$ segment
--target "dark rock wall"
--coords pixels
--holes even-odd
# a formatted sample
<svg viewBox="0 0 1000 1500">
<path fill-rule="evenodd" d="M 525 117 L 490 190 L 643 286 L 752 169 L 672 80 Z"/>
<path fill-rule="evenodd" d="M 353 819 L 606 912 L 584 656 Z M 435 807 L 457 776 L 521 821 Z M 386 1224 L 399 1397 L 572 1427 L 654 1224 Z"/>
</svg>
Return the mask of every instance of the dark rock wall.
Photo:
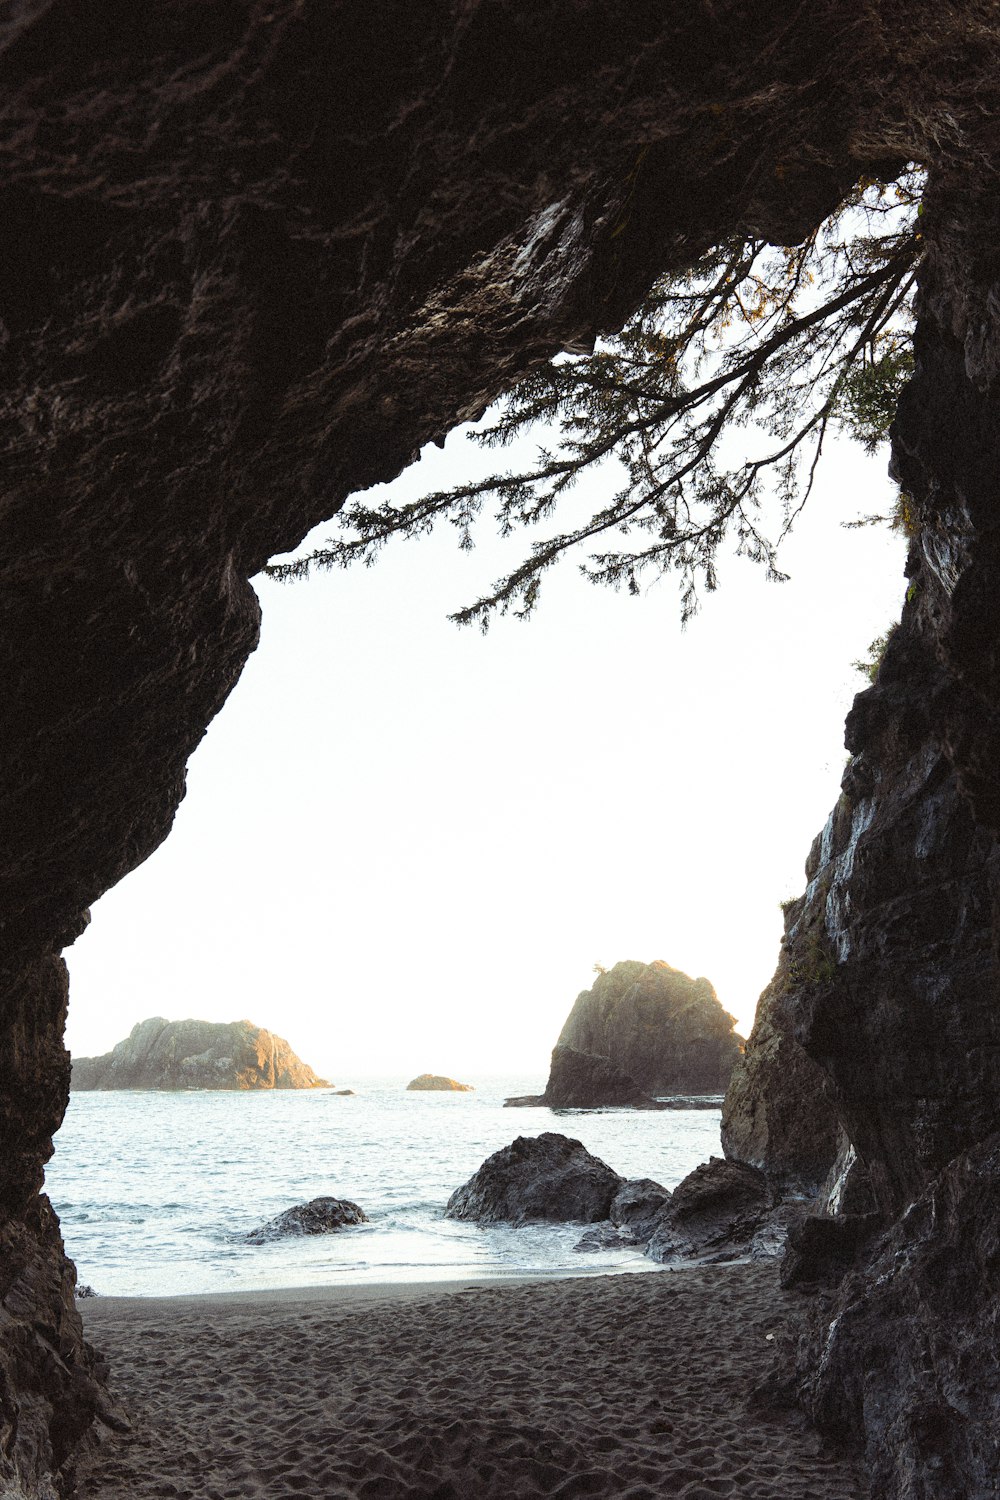
<svg viewBox="0 0 1000 1500">
<path fill-rule="evenodd" d="M 894 424 L 894 457 L 911 537 L 906 603 L 873 688 L 857 698 L 847 725 L 848 764 L 843 795 L 809 861 L 810 884 L 792 919 L 788 940 L 812 965 L 784 995 L 784 1016 L 811 1057 L 827 1072 L 837 1113 L 871 1179 L 884 1222 L 898 1221 L 825 1309 L 805 1366 L 805 1399 L 818 1422 L 831 1434 L 865 1442 L 875 1495 L 890 1500 L 953 1500 L 996 1495 L 1000 1426 L 995 1397 L 1000 1378 L 996 1349 L 996 1207 L 1000 1183 L 995 1133 L 1000 1129 L 1000 621 L 996 583 L 1000 559 L 1000 424 L 997 407 L 1000 300 L 995 126 L 983 125 L 979 162 L 942 163 L 926 201 L 928 252 L 921 279 L 915 372 Z"/>
<path fill-rule="evenodd" d="M 724 0 L 610 7 L 602 0 L 454 0 L 434 7 L 370 0 L 75 5 L 69 0 L 28 0 L 0 16 L 0 337 L 6 374 L 0 396 L 0 700 L 0 975 L 0 1292 L 5 1334 L 0 1350 L 0 1488 L 38 1495 L 63 1463 L 97 1399 L 52 1216 L 38 1190 L 69 1083 L 61 1033 L 66 983 L 57 952 L 81 930 L 87 906 L 163 840 L 183 791 L 185 763 L 255 646 L 259 611 L 247 578 L 357 490 L 392 476 L 427 442 L 476 412 L 533 362 L 620 322 L 654 275 L 734 231 L 793 241 L 812 228 L 857 176 L 915 156 L 936 165 L 937 187 L 926 229 L 938 247 L 925 304 L 921 371 L 900 430 L 901 458 L 921 508 L 924 583 L 884 686 L 852 730 L 862 769 L 847 797 L 856 842 L 837 846 L 845 985 L 805 996 L 803 1042 L 831 1070 L 840 1107 L 892 1204 L 987 1122 L 992 1040 L 963 1018 L 984 1013 L 996 792 L 996 653 L 991 615 L 991 382 L 996 359 L 993 226 L 974 231 L 994 152 L 996 19 L 993 5 L 824 1 L 789 11 Z M 857 809 L 909 774 L 915 831 L 927 804 L 929 880 L 941 859 L 941 899 L 966 940 L 939 929 L 933 956 L 944 1001 L 918 996 L 920 1017 L 948 1015 L 975 1056 L 959 1068 L 960 1124 L 938 1106 L 947 1071 L 910 1035 L 918 1081 L 885 1075 L 885 1106 L 863 1099 L 856 1063 L 835 1057 L 835 1023 L 860 1007 L 861 984 L 874 975 L 890 1040 L 901 1033 L 879 962 L 875 897 L 855 923 L 849 861 L 862 873 L 883 830 L 881 861 L 918 888 L 917 858 L 899 865 L 889 815 Z M 895 728 L 879 715 L 894 675 L 912 666 L 923 688 Z M 905 955 L 918 908 L 887 904 L 886 945 Z M 932 818 L 943 797 L 972 820 Z M 920 989 L 904 962 L 900 1006 Z"/>
<path fill-rule="evenodd" d="M 721 1138 L 726 1157 L 765 1172 L 772 1197 L 792 1192 L 817 1197 L 836 1162 L 844 1136 L 832 1099 L 828 1077 L 795 1040 L 793 1021 L 785 1005 L 788 990 L 793 981 L 794 960 L 785 947 L 776 976 L 759 1001 L 754 1025 L 742 1057 L 737 1060 L 723 1104 Z"/>
</svg>

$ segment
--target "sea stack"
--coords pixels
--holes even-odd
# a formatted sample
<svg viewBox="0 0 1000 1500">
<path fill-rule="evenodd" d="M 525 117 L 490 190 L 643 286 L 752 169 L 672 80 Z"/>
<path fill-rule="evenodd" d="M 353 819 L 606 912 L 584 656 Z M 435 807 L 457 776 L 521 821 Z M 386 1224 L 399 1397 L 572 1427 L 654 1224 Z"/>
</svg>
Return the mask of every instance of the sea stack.
<svg viewBox="0 0 1000 1500">
<path fill-rule="evenodd" d="M 579 993 L 556 1045 L 606 1060 L 646 1095 L 723 1095 L 744 1042 L 734 1030 L 735 1018 L 723 1009 L 709 980 L 703 977 L 694 979 L 662 961 L 647 963 L 626 960 L 599 974 L 592 988 Z M 556 1105 L 551 1078 L 544 1102 Z"/>
<path fill-rule="evenodd" d="M 72 1059 L 71 1090 L 173 1090 L 204 1089 L 240 1091 L 262 1089 L 309 1089 L 329 1086 L 293 1052 L 287 1041 L 246 1020 L 220 1024 L 196 1020 L 172 1021 L 155 1016 L 137 1024 L 126 1038 L 105 1055 Z"/>
</svg>

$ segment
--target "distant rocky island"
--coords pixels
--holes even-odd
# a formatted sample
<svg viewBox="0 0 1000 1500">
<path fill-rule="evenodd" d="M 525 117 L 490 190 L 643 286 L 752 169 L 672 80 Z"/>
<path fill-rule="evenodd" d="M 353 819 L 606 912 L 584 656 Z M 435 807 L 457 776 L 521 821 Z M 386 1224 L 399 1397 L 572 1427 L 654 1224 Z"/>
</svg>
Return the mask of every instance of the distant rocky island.
<svg viewBox="0 0 1000 1500">
<path fill-rule="evenodd" d="M 305 1089 L 329 1086 L 293 1052 L 287 1041 L 246 1020 L 223 1024 L 195 1020 L 171 1021 L 155 1016 L 138 1023 L 127 1037 L 104 1056 L 72 1058 L 72 1091 L 129 1089 L 134 1090 L 212 1089 L 216 1090 Z"/>
<path fill-rule="evenodd" d="M 436 1075 L 425 1073 L 413 1079 L 407 1086 L 408 1091 L 474 1092 L 474 1086 L 462 1083 L 442 1075 Z"/>
<path fill-rule="evenodd" d="M 692 1103 L 700 1098 L 721 1100 L 734 1067 L 743 1050 L 743 1040 L 734 1030 L 735 1018 L 724 1010 L 707 978 L 694 979 L 660 960 L 649 964 L 625 960 L 600 973 L 594 985 L 578 995 L 553 1051 L 549 1080 L 543 1095 L 508 1099 L 508 1105 L 543 1105 L 555 1108 L 621 1107 L 657 1108 L 656 1096 L 686 1096 Z"/>
</svg>

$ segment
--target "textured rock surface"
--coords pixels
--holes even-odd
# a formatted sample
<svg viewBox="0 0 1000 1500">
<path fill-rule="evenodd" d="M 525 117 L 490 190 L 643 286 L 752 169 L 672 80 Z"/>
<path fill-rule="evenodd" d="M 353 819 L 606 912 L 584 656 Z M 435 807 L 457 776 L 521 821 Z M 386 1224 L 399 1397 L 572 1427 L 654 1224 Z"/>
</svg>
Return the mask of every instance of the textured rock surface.
<svg viewBox="0 0 1000 1500">
<path fill-rule="evenodd" d="M 470 1180 L 450 1195 L 445 1216 L 483 1223 L 508 1222 L 516 1225 L 535 1222 L 568 1222 L 597 1223 L 608 1218 L 611 1204 L 625 1179 L 585 1149 L 579 1141 L 547 1131 L 536 1138 L 519 1137 L 486 1160 Z"/>
<path fill-rule="evenodd" d="M 648 1094 L 724 1093 L 741 1050 L 741 1039 L 733 1032 L 734 1018 L 722 1008 L 708 979 L 692 979 L 661 961 L 648 964 L 625 960 L 599 975 L 592 988 L 579 994 L 561 1032 L 558 1045 L 606 1058 Z M 551 1077 L 546 1094 L 554 1087 Z"/>
<path fill-rule="evenodd" d="M 619 1189 L 610 1205 L 609 1216 L 612 1224 L 618 1228 L 629 1228 L 638 1239 L 646 1239 L 658 1214 L 671 1200 L 671 1192 L 650 1178 L 628 1180 Z"/>
<path fill-rule="evenodd" d="M 352 1201 L 323 1196 L 288 1209 L 261 1226 L 247 1233 L 245 1238 L 248 1243 L 259 1244 L 278 1238 L 331 1233 L 346 1227 L 368 1222 L 368 1216 Z"/>
<path fill-rule="evenodd" d="M 794 1038 L 793 1023 L 784 1003 L 788 979 L 784 954 L 776 978 L 760 998 L 754 1024 L 743 1055 L 737 1060 L 723 1104 L 722 1143 L 726 1156 L 764 1171 L 772 1193 L 795 1192 L 817 1195 L 834 1166 L 843 1142 L 843 1132 L 830 1095 L 827 1074 L 809 1058 Z"/>
<path fill-rule="evenodd" d="M 928 1187 L 882 1241 L 872 1262 L 845 1282 L 827 1307 L 803 1358 L 807 1406 L 822 1429 L 836 1439 L 866 1434 L 873 1496 L 925 1500 L 984 1500 L 996 1494 L 1000 1462 L 1000 1359 L 998 1337 L 1000 1298 L 1000 1135 L 955 1159 Z"/>
<path fill-rule="evenodd" d="M 868 1250 L 884 1224 L 879 1214 L 843 1214 L 807 1214 L 789 1229 L 780 1274 L 781 1286 L 811 1288 L 836 1287 L 857 1265 L 863 1253 Z"/>
<path fill-rule="evenodd" d="M 581 1237 L 573 1249 L 582 1253 L 602 1251 L 608 1249 L 632 1249 L 644 1247 L 653 1233 L 658 1216 L 671 1199 L 670 1191 L 650 1179 L 626 1180 L 617 1191 L 609 1207 L 607 1223 L 599 1224 Z"/>
<path fill-rule="evenodd" d="M 761 1226 L 768 1207 L 766 1182 L 763 1174 L 750 1166 L 714 1157 L 691 1172 L 675 1190 L 669 1202 L 657 1216 L 645 1251 L 652 1259 L 662 1262 L 684 1259 L 735 1259 L 747 1253 L 754 1236 Z"/>
<path fill-rule="evenodd" d="M 2 1307 L 0 1489 L 47 1494 L 96 1400 L 92 1361 L 64 1302 L 68 1275 L 39 1186 L 68 1092 L 61 948 L 82 930 L 87 906 L 163 840 L 183 791 L 185 764 L 255 645 L 259 611 L 247 578 L 355 491 L 392 476 L 425 443 L 476 411 L 534 362 L 619 323 L 654 276 L 734 232 L 792 241 L 811 230 L 855 178 L 912 158 L 931 164 L 918 372 L 898 424 L 897 453 L 920 527 L 911 566 L 918 591 L 878 686 L 851 723 L 856 767 L 817 868 L 837 964 L 835 983 L 808 982 L 789 1003 L 805 1049 L 833 1075 L 837 1109 L 889 1212 L 995 1124 L 994 890 L 998 731 L 994 381 L 1000 364 L 995 264 L 996 20 L 993 4 L 828 0 L 789 11 L 733 2 L 610 7 L 602 0 L 380 7 L 304 0 L 84 8 L 63 0 L 28 0 L 0 17 L 4 381 L 0 410 L 5 467 L 0 513 L 0 757 L 0 1057 L 0 1303 Z"/>
<path fill-rule="evenodd" d="M 473 1086 L 461 1083 L 442 1075 L 422 1074 L 412 1080 L 407 1086 L 407 1091 L 474 1092 Z"/>
<path fill-rule="evenodd" d="M 205 1089 L 234 1090 L 259 1089 L 298 1089 L 329 1086 L 300 1060 L 285 1040 L 245 1020 L 229 1023 L 215 1023 L 193 1020 L 170 1022 L 159 1016 L 137 1023 L 128 1037 L 103 1056 L 72 1059 L 71 1088 L 77 1090 L 145 1089 L 150 1090 Z"/>
<path fill-rule="evenodd" d="M 885 1222 L 899 1218 L 881 1253 L 847 1282 L 819 1319 L 806 1384 L 815 1416 L 828 1431 L 864 1444 L 876 1496 L 896 1500 L 940 1500 L 995 1495 L 1000 1429 L 996 1400 L 994 1213 L 1000 1176 L 993 1138 L 1000 1125 L 1000 797 L 1000 616 L 995 603 L 1000 554 L 998 375 L 1000 352 L 1000 283 L 994 251 L 998 230 L 996 128 L 969 120 L 935 162 L 926 197 L 927 248 L 919 296 L 915 376 L 903 396 L 893 430 L 894 465 L 905 490 L 910 544 L 906 603 L 873 687 L 857 697 L 847 728 L 848 764 L 840 800 L 810 856 L 807 888 L 785 931 L 791 978 L 782 1005 L 796 1038 L 831 1079 L 830 1098 L 869 1179 Z"/>
<path fill-rule="evenodd" d="M 573 1108 L 624 1107 L 645 1109 L 658 1108 L 656 1102 L 637 1085 L 635 1080 L 606 1058 L 578 1051 L 560 1043 L 553 1050 L 548 1081 L 544 1093 L 536 1099 L 521 1101 L 539 1104 L 554 1108 Z"/>
</svg>

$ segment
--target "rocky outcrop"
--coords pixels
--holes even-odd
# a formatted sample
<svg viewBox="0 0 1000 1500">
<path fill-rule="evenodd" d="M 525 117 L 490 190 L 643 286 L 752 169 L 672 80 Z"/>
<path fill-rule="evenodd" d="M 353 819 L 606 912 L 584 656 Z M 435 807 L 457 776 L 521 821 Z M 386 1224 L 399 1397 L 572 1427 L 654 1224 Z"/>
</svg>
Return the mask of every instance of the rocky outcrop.
<svg viewBox="0 0 1000 1500">
<path fill-rule="evenodd" d="M 874 1496 L 924 1500 L 941 1497 L 988 1497 L 995 1494 L 1000 1466 L 1000 1358 L 996 1335 L 997 1308 L 1000 1303 L 1000 1137 L 996 1134 L 947 1166 L 877 1245 L 873 1259 L 845 1280 L 802 1353 L 803 1392 L 808 1410 L 830 1438 L 849 1441 L 864 1433 Z"/>
<path fill-rule="evenodd" d="M 656 1217 L 645 1251 L 653 1259 L 662 1263 L 681 1260 L 725 1260 L 738 1258 L 749 1251 L 750 1244 L 763 1223 L 768 1205 L 766 1183 L 762 1173 L 746 1165 L 712 1157 L 709 1162 L 698 1167 L 675 1189 L 669 1202 Z"/>
<path fill-rule="evenodd" d="M 917 371 L 896 423 L 896 453 L 914 533 L 910 600 L 876 686 L 851 718 L 852 769 L 800 915 L 822 910 L 825 935 L 787 996 L 793 1035 L 832 1080 L 835 1111 L 891 1216 L 995 1128 L 998 763 L 997 515 L 996 28 L 991 5 L 829 0 L 791 10 L 738 3 L 612 7 L 599 0 L 385 7 L 299 3 L 111 7 L 100 19 L 69 0 L 30 0 L 0 19 L 3 96 L 3 494 L 0 509 L 0 756 L 0 1124 L 6 1149 L 0 1160 L 0 1490 L 48 1496 L 97 1402 L 98 1369 L 83 1343 L 41 1174 L 66 1104 L 65 971 L 57 954 L 82 931 L 88 906 L 164 839 L 184 789 L 184 765 L 254 649 L 260 616 L 248 578 L 356 492 L 395 475 L 415 454 L 557 350 L 586 347 L 628 313 L 657 274 L 690 266 L 705 247 L 737 234 L 790 243 L 811 232 L 860 174 L 883 175 L 910 158 L 930 165 Z"/>
<path fill-rule="evenodd" d="M 600 974 L 591 989 L 580 992 L 558 1039 L 553 1065 L 561 1047 L 605 1058 L 647 1095 L 724 1093 L 741 1050 L 741 1040 L 734 1031 L 735 1019 L 724 1010 L 707 978 L 692 979 L 659 960 L 649 965 L 627 960 Z M 559 1088 L 559 1080 L 550 1077 L 546 1095 Z"/>
<path fill-rule="evenodd" d="M 795 1040 L 793 1023 L 783 1004 L 790 980 L 788 963 L 783 961 L 776 977 L 759 1001 L 755 1022 L 742 1057 L 737 1060 L 723 1104 L 721 1139 L 726 1156 L 764 1172 L 772 1195 L 792 1193 L 818 1197 L 835 1165 L 846 1140 L 831 1096 L 828 1077 Z"/>
<path fill-rule="evenodd" d="M 344 1228 L 368 1222 L 368 1216 L 352 1201 L 322 1196 L 291 1208 L 244 1235 L 247 1243 L 262 1244 L 279 1238 L 332 1233 Z"/>
<path fill-rule="evenodd" d="M 71 1083 L 72 1090 L 303 1089 L 329 1086 L 294 1054 L 286 1041 L 246 1020 L 230 1023 L 214 1023 L 192 1020 L 172 1022 L 155 1016 L 137 1024 L 126 1039 L 116 1045 L 111 1052 L 99 1057 L 73 1059 Z"/>
<path fill-rule="evenodd" d="M 903 488 L 901 514 L 910 538 L 906 601 L 871 688 L 857 697 L 847 724 L 848 761 L 840 798 L 809 856 L 806 891 L 788 912 L 779 976 L 771 991 L 779 1024 L 827 1077 L 822 1111 L 831 1110 L 843 1133 L 830 1195 L 831 1208 L 856 1208 L 860 1179 L 862 1213 L 804 1225 L 792 1235 L 786 1280 L 840 1286 L 818 1305 L 801 1369 L 803 1398 L 824 1432 L 864 1448 L 877 1500 L 939 1500 L 995 1494 L 1000 1437 L 994 1331 L 1000 1077 L 1000 947 L 996 912 L 1000 911 L 1000 618 L 995 603 L 1000 564 L 1000 521 L 995 478 L 1000 460 L 1000 278 L 984 246 L 997 235 L 996 154 L 971 125 L 964 149 L 954 141 L 931 173 L 923 214 L 929 229 L 919 291 L 914 373 L 893 424 L 893 464 Z M 981 140 L 983 156 L 964 154 L 973 139 Z"/>
<path fill-rule="evenodd" d="M 657 1263 L 684 1266 L 739 1262 L 749 1259 L 774 1259 L 781 1256 L 808 1209 L 803 1199 L 771 1200 L 764 1174 L 744 1164 L 714 1157 L 691 1172 L 672 1193 L 646 1178 L 623 1183 L 610 1204 L 608 1219 L 583 1235 L 574 1248 L 581 1253 L 616 1249 L 639 1249 Z M 797 1277 L 788 1284 L 803 1285 L 807 1278 Z M 824 1225 L 839 1224 L 838 1220 L 824 1219 Z"/>
<path fill-rule="evenodd" d="M 580 1052 L 568 1046 L 557 1045 L 552 1054 L 549 1077 L 544 1094 L 536 1096 L 517 1096 L 505 1100 L 505 1107 L 545 1106 L 555 1109 L 582 1109 L 616 1107 L 656 1109 L 661 1106 L 641 1090 L 632 1078 L 624 1073 L 606 1058 Z"/>
<path fill-rule="evenodd" d="M 434 1075 L 425 1073 L 413 1079 L 407 1086 L 407 1091 L 470 1092 L 474 1091 L 474 1086 L 462 1083 L 442 1075 Z"/>
<path fill-rule="evenodd" d="M 535 1138 L 520 1137 L 488 1158 L 472 1177 L 449 1197 L 445 1217 L 485 1223 L 507 1222 L 517 1225 L 542 1222 L 568 1222 L 595 1223 L 609 1218 L 610 1206 L 625 1179 L 585 1149 L 580 1142 L 548 1131 Z"/>
</svg>

